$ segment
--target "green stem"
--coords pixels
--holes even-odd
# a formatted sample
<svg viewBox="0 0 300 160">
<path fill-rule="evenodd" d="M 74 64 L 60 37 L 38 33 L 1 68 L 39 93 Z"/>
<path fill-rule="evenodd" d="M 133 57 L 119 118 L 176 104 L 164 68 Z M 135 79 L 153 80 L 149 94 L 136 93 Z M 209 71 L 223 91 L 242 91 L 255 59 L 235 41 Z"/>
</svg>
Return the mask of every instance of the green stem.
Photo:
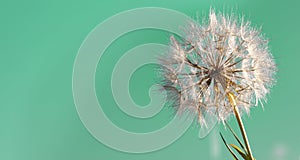
<svg viewBox="0 0 300 160">
<path fill-rule="evenodd" d="M 240 130 L 241 131 L 244 142 L 249 156 L 250 156 L 251 160 L 254 160 L 251 150 L 249 142 L 247 136 L 244 125 L 243 124 L 242 120 L 237 107 L 236 106 L 235 96 L 231 93 L 228 93 L 228 97 L 230 102 L 233 107 L 234 113 L 239 126 Z"/>
</svg>

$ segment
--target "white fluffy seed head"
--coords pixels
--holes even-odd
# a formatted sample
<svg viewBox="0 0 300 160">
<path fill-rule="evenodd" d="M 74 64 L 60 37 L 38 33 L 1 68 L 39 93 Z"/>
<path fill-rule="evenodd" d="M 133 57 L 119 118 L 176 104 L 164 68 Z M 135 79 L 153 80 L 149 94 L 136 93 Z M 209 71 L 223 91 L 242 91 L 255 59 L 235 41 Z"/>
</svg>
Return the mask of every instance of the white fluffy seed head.
<svg viewBox="0 0 300 160">
<path fill-rule="evenodd" d="M 209 19 L 204 21 L 200 24 L 192 22 L 185 29 L 185 36 L 178 40 L 171 36 L 169 49 L 168 53 L 160 57 L 160 62 L 162 71 L 163 85 L 168 95 L 168 100 L 172 102 L 179 112 L 188 110 L 196 115 L 200 124 L 206 125 L 204 115 L 209 115 L 216 116 L 219 121 L 225 121 L 233 112 L 227 94 L 230 93 L 235 96 L 237 105 L 241 112 L 250 113 L 250 106 L 257 106 L 261 100 L 265 100 L 270 88 L 274 83 L 274 75 L 276 71 L 276 65 L 268 47 L 268 42 L 260 31 L 255 28 L 250 26 L 250 22 L 246 22 L 242 19 L 239 20 L 233 16 L 227 16 L 221 13 L 217 14 L 211 9 Z"/>
</svg>

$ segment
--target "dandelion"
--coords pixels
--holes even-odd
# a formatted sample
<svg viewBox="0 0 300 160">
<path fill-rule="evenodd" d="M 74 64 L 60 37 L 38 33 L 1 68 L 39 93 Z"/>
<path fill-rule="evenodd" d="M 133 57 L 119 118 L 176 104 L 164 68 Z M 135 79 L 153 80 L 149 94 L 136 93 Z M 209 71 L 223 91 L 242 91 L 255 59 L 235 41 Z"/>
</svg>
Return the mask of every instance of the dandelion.
<svg viewBox="0 0 300 160">
<path fill-rule="evenodd" d="M 169 101 L 172 101 L 178 112 L 188 111 L 196 116 L 198 121 L 201 126 L 207 126 L 206 116 L 215 116 L 219 122 L 225 122 L 232 114 L 236 116 L 242 132 L 245 131 L 239 114 L 250 113 L 250 108 L 266 101 L 266 96 L 274 83 L 274 76 L 276 69 L 276 65 L 268 47 L 268 41 L 260 31 L 250 25 L 250 22 L 230 16 L 215 12 L 211 9 L 208 20 L 203 20 L 201 24 L 191 22 L 185 29 L 185 36 L 177 39 L 171 35 L 169 50 L 167 54 L 162 56 L 159 60 L 162 67 L 163 88 L 167 91 Z M 246 152 L 252 156 L 245 132 L 243 135 L 247 147 Z"/>
</svg>

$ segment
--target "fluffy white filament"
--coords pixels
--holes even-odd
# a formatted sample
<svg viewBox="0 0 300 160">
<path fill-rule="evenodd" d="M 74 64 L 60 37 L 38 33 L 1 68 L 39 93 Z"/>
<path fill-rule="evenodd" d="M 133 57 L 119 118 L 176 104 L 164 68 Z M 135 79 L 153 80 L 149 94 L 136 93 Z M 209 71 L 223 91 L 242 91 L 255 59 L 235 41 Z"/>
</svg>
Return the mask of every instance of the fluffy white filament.
<svg viewBox="0 0 300 160">
<path fill-rule="evenodd" d="M 265 100 L 270 88 L 274 82 L 274 76 L 276 68 L 273 58 L 268 48 L 268 42 L 260 31 L 250 26 L 250 22 L 246 22 L 242 19 L 238 21 L 234 16 L 227 16 L 221 13 L 217 14 L 210 10 L 209 19 L 204 21 L 200 24 L 191 22 L 185 29 L 185 36 L 177 40 L 172 35 L 168 53 L 159 58 L 162 68 L 163 85 L 168 94 L 168 99 L 176 107 L 178 112 L 188 110 L 197 115 L 198 120 L 201 125 L 206 125 L 205 116 L 216 116 L 219 121 L 225 121 L 233 112 L 232 107 L 227 97 L 227 93 L 234 94 L 240 111 L 249 113 L 251 106 L 257 106 L 261 100 Z"/>
</svg>

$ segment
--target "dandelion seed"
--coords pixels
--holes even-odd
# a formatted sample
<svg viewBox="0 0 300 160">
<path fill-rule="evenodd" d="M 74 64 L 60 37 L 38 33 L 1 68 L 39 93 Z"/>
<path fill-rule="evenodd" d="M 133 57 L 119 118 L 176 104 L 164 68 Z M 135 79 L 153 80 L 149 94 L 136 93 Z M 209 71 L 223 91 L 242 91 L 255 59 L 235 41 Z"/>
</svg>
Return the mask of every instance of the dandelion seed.
<svg viewBox="0 0 300 160">
<path fill-rule="evenodd" d="M 266 96 L 269 92 L 270 87 L 274 84 L 274 76 L 276 69 L 276 65 L 268 47 L 268 41 L 258 29 L 251 27 L 250 22 L 238 19 L 233 16 L 229 16 L 219 13 L 218 14 L 211 10 L 208 19 L 199 24 L 192 22 L 185 29 L 185 36 L 180 39 L 176 39 L 171 35 L 169 50 L 167 54 L 162 56 L 159 60 L 162 67 L 162 71 L 163 85 L 168 95 L 168 100 L 174 104 L 178 112 L 188 111 L 195 114 L 201 126 L 205 126 L 206 122 L 204 115 L 212 115 L 217 117 L 218 121 L 224 122 L 233 112 L 232 106 L 228 97 L 228 93 L 235 97 L 236 106 L 242 113 L 245 112 L 249 114 L 251 106 L 256 106 L 266 100 Z"/>
</svg>

